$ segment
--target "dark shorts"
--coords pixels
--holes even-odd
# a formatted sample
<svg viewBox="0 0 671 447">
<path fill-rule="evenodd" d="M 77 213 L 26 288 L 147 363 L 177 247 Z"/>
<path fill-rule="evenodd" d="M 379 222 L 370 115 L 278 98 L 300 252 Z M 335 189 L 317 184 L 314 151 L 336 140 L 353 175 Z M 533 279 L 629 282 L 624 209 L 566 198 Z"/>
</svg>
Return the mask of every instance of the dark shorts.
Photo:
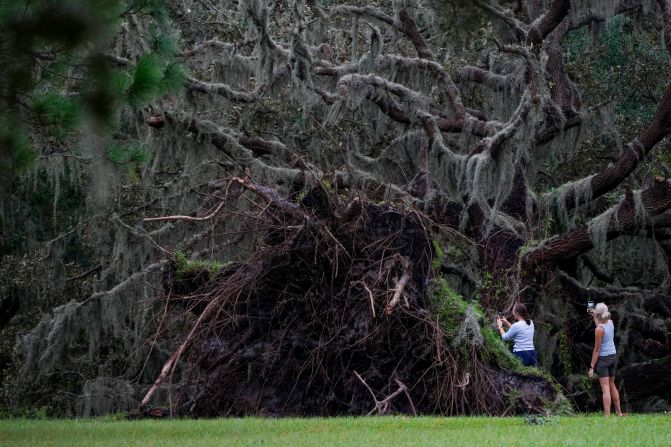
<svg viewBox="0 0 671 447">
<path fill-rule="evenodd" d="M 521 359 L 522 363 L 526 366 L 537 366 L 537 355 L 535 350 L 531 350 L 527 351 L 519 351 L 513 352 L 514 355 Z"/>
<path fill-rule="evenodd" d="M 614 377 L 616 369 L 616 353 L 611 355 L 598 357 L 594 370 L 599 378 L 610 377 Z"/>
</svg>

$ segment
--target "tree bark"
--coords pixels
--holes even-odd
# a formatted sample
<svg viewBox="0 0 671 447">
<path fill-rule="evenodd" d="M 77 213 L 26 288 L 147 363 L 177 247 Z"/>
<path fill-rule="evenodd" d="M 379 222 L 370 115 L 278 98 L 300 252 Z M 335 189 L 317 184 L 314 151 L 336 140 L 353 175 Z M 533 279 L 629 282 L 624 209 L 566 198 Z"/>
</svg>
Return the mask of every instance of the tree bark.
<svg viewBox="0 0 671 447">
<path fill-rule="evenodd" d="M 656 395 L 665 391 L 668 392 L 671 387 L 671 355 L 659 359 L 635 364 L 622 368 L 620 374 L 620 390 L 622 401 L 633 401 Z"/>
</svg>

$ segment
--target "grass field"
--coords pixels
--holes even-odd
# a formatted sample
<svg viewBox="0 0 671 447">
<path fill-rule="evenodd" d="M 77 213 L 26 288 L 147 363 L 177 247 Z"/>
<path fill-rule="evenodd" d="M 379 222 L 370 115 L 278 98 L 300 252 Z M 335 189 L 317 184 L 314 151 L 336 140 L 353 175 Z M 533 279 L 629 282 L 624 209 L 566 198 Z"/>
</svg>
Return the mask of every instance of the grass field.
<svg viewBox="0 0 671 447">
<path fill-rule="evenodd" d="M 558 417 L 543 425 L 525 425 L 525 418 L 448 418 L 426 417 L 413 418 L 399 417 L 313 419 L 273 419 L 163 420 L 122 421 L 111 419 L 67 420 L 37 420 L 17 419 L 0 420 L 0 446 L 282 446 L 300 447 L 305 446 L 418 446 L 554 446 L 671 446 L 671 415 L 634 415 L 624 418 L 605 418 L 599 415 Z"/>
</svg>

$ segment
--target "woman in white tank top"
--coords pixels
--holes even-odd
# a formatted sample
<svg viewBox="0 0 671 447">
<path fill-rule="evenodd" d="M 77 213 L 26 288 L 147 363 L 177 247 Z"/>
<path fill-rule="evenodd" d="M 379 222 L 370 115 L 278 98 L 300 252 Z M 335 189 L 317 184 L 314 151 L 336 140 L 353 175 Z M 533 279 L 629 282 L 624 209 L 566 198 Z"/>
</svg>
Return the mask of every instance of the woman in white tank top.
<svg viewBox="0 0 671 447">
<path fill-rule="evenodd" d="M 595 343 L 590 365 L 589 376 L 598 375 L 602 393 L 604 412 L 605 416 L 610 416 L 612 403 L 615 407 L 618 416 L 623 416 L 620 406 L 620 400 L 619 393 L 615 385 L 616 354 L 616 350 L 614 342 L 614 326 L 609 312 L 607 306 L 603 303 L 598 303 L 595 308 L 591 312 L 596 326 L 595 333 Z"/>
</svg>

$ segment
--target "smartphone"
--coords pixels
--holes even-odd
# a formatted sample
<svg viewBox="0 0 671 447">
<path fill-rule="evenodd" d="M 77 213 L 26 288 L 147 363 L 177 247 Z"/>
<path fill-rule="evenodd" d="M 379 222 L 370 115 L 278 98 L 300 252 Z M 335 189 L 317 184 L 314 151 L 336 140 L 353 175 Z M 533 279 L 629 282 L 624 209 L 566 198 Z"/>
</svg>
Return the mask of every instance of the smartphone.
<svg viewBox="0 0 671 447">
<path fill-rule="evenodd" d="M 589 313 L 593 313 L 594 309 L 595 309 L 595 305 L 594 301 L 591 301 L 591 300 L 587 302 L 587 312 Z"/>
</svg>

